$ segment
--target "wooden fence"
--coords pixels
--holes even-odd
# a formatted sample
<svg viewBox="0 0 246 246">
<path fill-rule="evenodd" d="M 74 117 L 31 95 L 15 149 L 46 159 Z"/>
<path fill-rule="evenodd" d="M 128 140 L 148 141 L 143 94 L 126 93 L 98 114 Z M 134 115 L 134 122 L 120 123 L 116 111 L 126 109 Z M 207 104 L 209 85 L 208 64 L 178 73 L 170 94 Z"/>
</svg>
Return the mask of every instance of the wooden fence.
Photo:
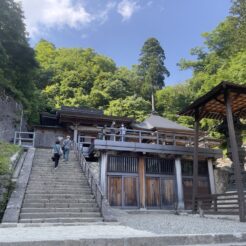
<svg viewBox="0 0 246 246">
<path fill-rule="evenodd" d="M 238 193 L 236 192 L 230 192 L 222 194 L 201 195 L 197 196 L 196 199 L 196 205 L 198 210 L 202 210 L 204 214 L 218 214 L 233 215 L 237 215 L 239 214 L 239 210 Z M 245 193 L 244 193 L 244 199 L 245 197 Z"/>
</svg>

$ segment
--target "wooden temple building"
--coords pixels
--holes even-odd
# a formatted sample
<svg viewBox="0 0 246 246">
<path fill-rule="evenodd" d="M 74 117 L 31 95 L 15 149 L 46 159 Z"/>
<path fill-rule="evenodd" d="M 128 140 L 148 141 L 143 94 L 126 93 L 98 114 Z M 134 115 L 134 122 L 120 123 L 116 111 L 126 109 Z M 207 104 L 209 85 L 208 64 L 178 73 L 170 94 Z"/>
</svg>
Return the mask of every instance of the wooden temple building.
<svg viewBox="0 0 246 246">
<path fill-rule="evenodd" d="M 72 136 L 74 142 L 79 145 L 84 155 L 88 160 L 92 159 L 97 160 L 99 167 L 99 183 L 111 206 L 123 208 L 168 209 L 190 209 L 192 203 L 194 144 L 194 130 L 183 126 L 152 113 L 146 120 L 140 123 L 136 123 L 132 118 L 108 116 L 104 115 L 103 111 L 85 108 L 63 107 L 53 114 L 47 113 L 41 113 L 40 118 L 40 125 L 35 127 L 35 147 L 50 147 L 58 137 Z M 200 194 L 212 194 L 216 192 L 215 187 L 213 168 L 214 159 L 222 156 L 221 150 L 215 148 L 216 142 L 206 138 L 199 133 L 198 143 L 197 152 L 198 150 L 197 191 Z M 125 127 L 124 139 L 120 128 L 123 123 Z M 115 125 L 111 126 L 114 121 Z"/>
</svg>

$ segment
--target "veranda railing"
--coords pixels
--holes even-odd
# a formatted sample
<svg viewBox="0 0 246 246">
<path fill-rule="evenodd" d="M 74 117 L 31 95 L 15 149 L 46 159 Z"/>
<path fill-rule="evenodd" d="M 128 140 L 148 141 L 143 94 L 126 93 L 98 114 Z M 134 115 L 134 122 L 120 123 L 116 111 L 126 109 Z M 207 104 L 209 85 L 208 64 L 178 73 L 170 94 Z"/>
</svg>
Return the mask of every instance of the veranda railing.
<svg viewBox="0 0 246 246">
<path fill-rule="evenodd" d="M 121 134 L 120 128 L 99 127 L 98 139 L 104 140 L 119 141 L 132 142 L 145 143 L 154 144 L 169 145 L 184 146 L 189 147 L 194 146 L 194 134 L 184 134 L 164 132 L 154 131 L 141 130 L 125 129 L 125 134 Z M 219 145 L 220 141 L 212 138 L 204 134 L 200 136 L 199 141 L 199 147 L 204 148 L 211 148 Z"/>
</svg>

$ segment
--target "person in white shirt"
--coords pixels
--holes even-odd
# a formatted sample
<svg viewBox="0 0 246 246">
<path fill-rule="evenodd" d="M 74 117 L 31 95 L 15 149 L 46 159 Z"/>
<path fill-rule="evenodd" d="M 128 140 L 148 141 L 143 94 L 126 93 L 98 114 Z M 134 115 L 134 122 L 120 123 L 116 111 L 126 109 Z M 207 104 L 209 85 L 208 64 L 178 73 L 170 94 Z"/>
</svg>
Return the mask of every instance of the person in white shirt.
<svg viewBox="0 0 246 246">
<path fill-rule="evenodd" d="M 70 136 L 67 136 L 65 140 L 63 142 L 63 152 L 64 156 L 63 156 L 65 161 L 67 162 L 69 158 L 69 153 L 72 146 L 72 141 L 70 140 Z"/>
</svg>

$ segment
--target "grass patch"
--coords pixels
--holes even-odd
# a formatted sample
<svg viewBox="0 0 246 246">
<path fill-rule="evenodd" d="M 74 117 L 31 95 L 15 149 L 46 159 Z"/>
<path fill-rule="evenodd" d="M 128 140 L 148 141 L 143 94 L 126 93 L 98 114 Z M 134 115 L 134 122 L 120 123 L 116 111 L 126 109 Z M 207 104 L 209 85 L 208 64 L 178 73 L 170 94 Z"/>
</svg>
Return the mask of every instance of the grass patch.
<svg viewBox="0 0 246 246">
<path fill-rule="evenodd" d="M 7 192 L 3 193 L 2 201 L 0 203 L 0 222 L 2 222 L 2 219 L 7 205 L 12 192 L 14 189 L 15 188 L 14 183 L 10 182 L 12 181 L 10 179 L 9 182 L 7 186 L 5 187 L 7 190 Z"/>
<path fill-rule="evenodd" d="M 21 147 L 13 144 L 11 144 L 4 142 L 0 141 L 0 175 L 6 174 L 7 173 L 11 171 L 10 161 L 10 157 L 14 154 L 21 149 Z"/>
</svg>

